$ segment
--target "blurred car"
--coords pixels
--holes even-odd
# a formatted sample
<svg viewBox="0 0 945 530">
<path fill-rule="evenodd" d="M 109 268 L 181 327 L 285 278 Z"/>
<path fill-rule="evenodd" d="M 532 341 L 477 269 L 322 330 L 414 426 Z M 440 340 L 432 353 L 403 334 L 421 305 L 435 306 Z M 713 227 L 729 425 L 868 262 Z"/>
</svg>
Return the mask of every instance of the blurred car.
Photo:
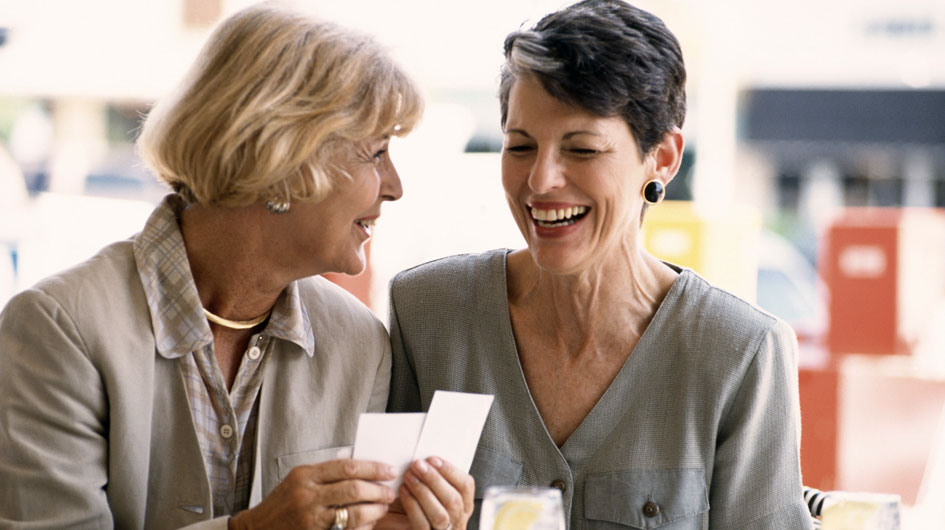
<svg viewBox="0 0 945 530">
<path fill-rule="evenodd" d="M 168 186 L 157 179 L 144 165 L 138 157 L 132 144 L 111 145 L 108 153 L 88 173 L 85 178 L 83 190 L 85 195 L 140 200 L 156 205 L 170 191 Z"/>
<path fill-rule="evenodd" d="M 759 242 L 759 256 L 757 286 L 757 305 L 781 318 L 794 328 L 797 335 L 803 362 L 811 357 L 820 357 L 824 354 L 828 319 L 827 309 L 828 291 L 815 266 L 786 238 L 768 230 L 763 230 Z"/>
</svg>

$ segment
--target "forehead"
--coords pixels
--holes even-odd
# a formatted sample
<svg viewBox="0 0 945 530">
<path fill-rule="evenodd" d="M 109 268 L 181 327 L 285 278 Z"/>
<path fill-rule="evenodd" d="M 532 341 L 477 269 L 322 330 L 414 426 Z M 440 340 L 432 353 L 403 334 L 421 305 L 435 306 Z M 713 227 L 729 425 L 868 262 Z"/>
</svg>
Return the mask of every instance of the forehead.
<svg viewBox="0 0 945 530">
<path fill-rule="evenodd" d="M 533 77 L 523 77 L 515 82 L 510 89 L 506 130 L 508 134 L 524 133 L 530 136 L 547 132 L 565 134 L 576 131 L 585 131 L 608 136 L 633 136 L 629 127 L 621 117 L 602 117 L 583 108 L 559 100 L 553 96 Z"/>
<path fill-rule="evenodd" d="M 374 149 L 389 141 L 390 136 L 386 134 L 379 134 L 373 136 L 357 140 L 341 139 L 336 139 L 329 141 L 324 152 L 330 157 L 345 157 L 366 150 Z"/>
</svg>

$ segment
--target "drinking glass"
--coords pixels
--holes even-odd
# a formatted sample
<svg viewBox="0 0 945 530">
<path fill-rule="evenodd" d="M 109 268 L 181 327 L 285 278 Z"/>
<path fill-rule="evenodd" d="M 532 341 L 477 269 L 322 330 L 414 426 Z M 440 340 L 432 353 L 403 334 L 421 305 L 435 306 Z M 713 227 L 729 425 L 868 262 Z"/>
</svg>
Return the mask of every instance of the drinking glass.
<svg viewBox="0 0 945 530">
<path fill-rule="evenodd" d="M 827 493 L 822 512 L 822 530 L 900 530 L 900 512 L 901 500 L 898 494 L 868 493 L 842 491 Z"/>
<path fill-rule="evenodd" d="M 553 488 L 514 487 L 510 486 L 491 486 L 486 489 L 482 504 L 479 530 L 566 530 L 560 490 Z"/>
</svg>

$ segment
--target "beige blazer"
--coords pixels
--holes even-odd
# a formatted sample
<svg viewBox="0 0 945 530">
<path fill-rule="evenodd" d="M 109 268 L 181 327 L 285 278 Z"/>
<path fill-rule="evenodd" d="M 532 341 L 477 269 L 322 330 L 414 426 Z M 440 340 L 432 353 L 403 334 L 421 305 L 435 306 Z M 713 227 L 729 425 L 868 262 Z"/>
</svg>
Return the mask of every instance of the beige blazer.
<svg viewBox="0 0 945 530">
<path fill-rule="evenodd" d="M 14 297 L 0 315 L 0 529 L 28 526 L 16 521 L 31 520 L 30 528 L 177 528 L 193 524 L 207 528 L 226 528 L 226 517 L 211 520 L 212 497 L 177 361 L 156 353 L 151 319 L 129 240 L 111 245 L 86 262 Z M 390 352 L 386 329 L 359 301 L 321 277 L 299 281 L 299 292 L 316 341 L 311 357 L 294 343 L 275 339 L 259 396 L 258 434 L 251 505 L 257 504 L 297 465 L 332 459 L 353 442 L 359 413 L 384 410 L 389 386 Z"/>
</svg>

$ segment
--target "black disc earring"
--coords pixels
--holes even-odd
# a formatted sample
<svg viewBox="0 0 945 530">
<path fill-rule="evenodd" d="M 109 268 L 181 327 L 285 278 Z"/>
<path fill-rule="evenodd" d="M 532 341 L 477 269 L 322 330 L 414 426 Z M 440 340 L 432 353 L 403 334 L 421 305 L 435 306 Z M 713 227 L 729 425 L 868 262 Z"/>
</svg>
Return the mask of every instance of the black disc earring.
<svg viewBox="0 0 945 530">
<path fill-rule="evenodd" d="M 652 179 L 645 184 L 642 191 L 642 195 L 645 201 L 650 204 L 656 204 L 663 200 L 665 193 L 665 188 L 661 180 L 656 179 Z"/>
</svg>

